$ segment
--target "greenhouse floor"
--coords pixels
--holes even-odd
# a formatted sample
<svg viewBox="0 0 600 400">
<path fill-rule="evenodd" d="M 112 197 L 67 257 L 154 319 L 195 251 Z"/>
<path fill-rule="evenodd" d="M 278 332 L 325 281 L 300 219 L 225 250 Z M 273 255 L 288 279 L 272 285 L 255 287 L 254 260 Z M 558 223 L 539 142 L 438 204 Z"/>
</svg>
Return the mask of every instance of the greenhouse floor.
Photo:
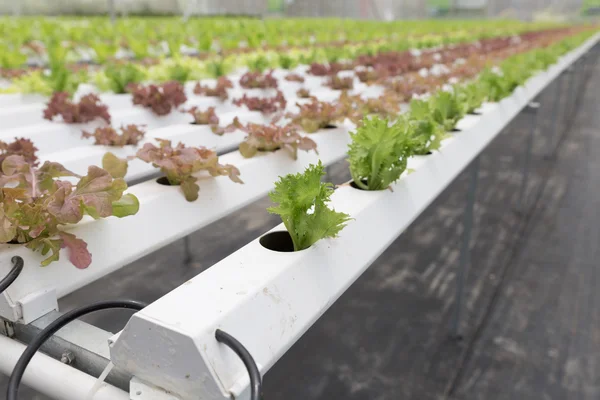
<svg viewBox="0 0 600 400">
<path fill-rule="evenodd" d="M 463 341 L 449 337 L 454 310 L 455 282 L 469 174 L 466 170 L 265 376 L 265 400 L 500 399 L 597 399 L 600 395 L 600 298 L 596 268 L 600 257 L 600 129 L 600 67 L 597 63 L 583 96 L 580 109 L 570 129 L 560 128 L 565 133 L 555 157 L 548 157 L 548 139 L 552 133 L 554 86 L 541 96 L 526 206 L 519 212 L 516 207 L 528 127 L 533 114 L 523 113 L 481 155 L 470 268 L 466 288 L 466 305 L 461 326 Z M 278 223 L 277 218 L 266 213 L 266 198 L 190 237 L 196 262 L 185 266 L 182 242 L 175 243 L 61 300 L 63 310 L 96 300 L 123 297 L 151 302 L 202 271 Z M 110 312 L 91 316 L 86 320 L 112 332 L 121 329 L 128 316 L 127 312 Z M 332 167 L 330 175 L 337 184 L 345 181 L 345 164 Z M 21 399 L 41 400 L 46 398 L 23 389 Z M 0 387 L 7 382 L 2 376 Z"/>
</svg>

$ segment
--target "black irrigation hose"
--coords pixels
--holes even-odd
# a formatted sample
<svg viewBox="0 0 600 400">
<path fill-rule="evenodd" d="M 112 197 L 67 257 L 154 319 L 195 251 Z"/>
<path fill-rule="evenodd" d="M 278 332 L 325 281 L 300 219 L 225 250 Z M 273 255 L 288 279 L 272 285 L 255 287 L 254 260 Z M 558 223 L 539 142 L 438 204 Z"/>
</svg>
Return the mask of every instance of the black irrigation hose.
<svg viewBox="0 0 600 400">
<path fill-rule="evenodd" d="M 255 361 L 249 352 L 237 339 L 225 332 L 219 329 L 217 329 L 215 333 L 215 337 L 217 341 L 224 344 L 234 351 L 244 364 L 249 374 L 250 380 L 251 395 L 250 400 L 261 400 L 262 396 L 262 377 Z"/>
<path fill-rule="evenodd" d="M 7 396 L 6 400 L 17 400 L 19 387 L 26 368 L 33 357 L 42 345 L 55 333 L 67 324 L 82 316 L 96 311 L 119 308 L 130 309 L 139 311 L 144 308 L 146 304 L 138 301 L 130 300 L 110 300 L 95 303 L 72 310 L 61 316 L 52 322 L 33 339 L 28 345 L 17 362 L 10 377 L 7 390 Z"/>
<path fill-rule="evenodd" d="M 10 259 L 13 264 L 13 267 L 9 273 L 0 282 L 0 294 L 2 293 L 15 281 L 22 271 L 24 263 L 24 260 L 19 256 L 14 256 Z"/>
</svg>

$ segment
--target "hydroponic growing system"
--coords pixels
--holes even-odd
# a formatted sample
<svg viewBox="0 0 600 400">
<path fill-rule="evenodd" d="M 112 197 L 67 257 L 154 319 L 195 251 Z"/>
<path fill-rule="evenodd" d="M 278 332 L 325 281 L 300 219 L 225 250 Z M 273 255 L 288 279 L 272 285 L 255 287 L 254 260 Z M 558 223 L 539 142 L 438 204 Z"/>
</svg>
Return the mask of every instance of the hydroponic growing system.
<svg viewBox="0 0 600 400">
<path fill-rule="evenodd" d="M 600 40 L 596 27 L 495 21 L 392 23 L 347 21 L 209 19 L 182 23 L 173 19 L 123 19 L 113 26 L 106 19 L 31 19 L 3 20 L 0 103 L 0 205 L 0 372 L 10 376 L 7 400 L 16 400 L 21 382 L 53 398 L 71 400 L 94 399 L 178 400 L 259 399 L 263 375 L 463 170 L 471 166 L 460 261 L 457 267 L 456 310 L 453 336 L 458 334 L 480 152 L 524 109 L 531 109 L 531 130 L 525 151 L 521 200 L 527 180 L 538 95 L 556 79 L 568 84 L 556 85 L 554 128 L 574 115 Z M 268 194 L 274 203 L 267 212 L 279 214 L 284 222 L 148 306 L 134 300 L 107 300 L 60 314 L 57 305 L 60 298 L 235 211 Z M 122 331 L 114 335 L 76 319 L 88 313 L 113 307 L 137 310 Z M 347 159 L 352 180 L 336 188 L 321 181 L 326 167 Z M 555 129 L 548 139 L 552 144 L 561 133 Z M 559 109 L 560 98 L 566 99 L 566 110 Z"/>
</svg>

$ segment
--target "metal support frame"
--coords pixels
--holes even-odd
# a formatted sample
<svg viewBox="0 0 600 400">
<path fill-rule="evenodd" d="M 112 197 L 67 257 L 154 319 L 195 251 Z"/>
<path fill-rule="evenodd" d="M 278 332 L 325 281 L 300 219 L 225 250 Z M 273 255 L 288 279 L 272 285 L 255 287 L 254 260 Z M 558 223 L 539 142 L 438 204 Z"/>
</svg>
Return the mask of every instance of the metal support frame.
<svg viewBox="0 0 600 400">
<path fill-rule="evenodd" d="M 108 341 L 114 334 L 79 320 L 75 320 L 60 330 L 41 347 L 42 352 L 52 358 L 67 364 L 91 376 L 100 376 L 110 360 Z M 22 324 L 5 321 L 5 335 L 24 344 L 30 343 L 44 328 L 63 314 L 54 311 L 29 324 Z M 129 387 L 130 375 L 114 367 L 105 381 L 110 384 L 123 390 L 127 391 Z"/>
<path fill-rule="evenodd" d="M 553 155 L 554 151 L 554 143 L 560 132 L 558 125 L 561 123 L 562 125 L 562 118 L 560 122 L 559 122 L 558 118 L 561 94 L 564 84 L 565 76 L 564 78 L 565 73 L 561 73 L 558 77 L 555 83 L 554 96 L 554 101 L 552 113 L 552 132 L 548 140 L 548 144 L 547 148 L 546 157 L 549 158 Z"/>
<path fill-rule="evenodd" d="M 531 159 L 531 156 L 535 133 L 536 130 L 540 104 L 533 101 L 532 103 L 528 104 L 527 108 L 530 112 L 530 124 L 525 149 L 525 154 L 521 176 L 521 182 L 517 207 L 517 211 L 521 212 L 525 209 L 526 201 L 526 190 L 528 182 Z"/>
<path fill-rule="evenodd" d="M 470 168 L 470 178 L 463 218 L 464 229 L 462 235 L 462 239 L 459 262 L 456 273 L 456 294 L 454 315 L 451 332 L 454 339 L 462 339 L 460 328 L 464 298 L 464 289 L 468 265 L 470 261 L 470 243 L 472 230 L 474 209 L 479 171 L 480 158 L 479 154 L 473 161 Z"/>
<path fill-rule="evenodd" d="M 194 258 L 191 249 L 190 239 L 190 235 L 188 235 L 183 238 L 184 250 L 184 263 L 188 265 L 192 263 Z"/>
</svg>

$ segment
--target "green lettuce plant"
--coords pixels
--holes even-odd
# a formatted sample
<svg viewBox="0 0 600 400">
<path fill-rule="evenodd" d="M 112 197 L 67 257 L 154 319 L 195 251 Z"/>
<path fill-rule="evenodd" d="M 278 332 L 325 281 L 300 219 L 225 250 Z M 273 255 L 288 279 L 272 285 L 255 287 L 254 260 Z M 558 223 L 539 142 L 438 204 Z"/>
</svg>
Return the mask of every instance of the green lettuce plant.
<svg viewBox="0 0 600 400">
<path fill-rule="evenodd" d="M 398 180 L 406 168 L 408 157 L 414 154 L 415 142 L 410 133 L 406 124 L 402 123 L 390 124 L 388 120 L 376 116 L 369 118 L 365 118 L 362 123 L 351 136 L 348 153 L 348 161 L 350 165 L 350 171 L 355 185 L 359 188 L 365 190 L 382 190 L 390 187 L 392 183 Z"/>
<path fill-rule="evenodd" d="M 327 205 L 333 192 L 333 184 L 320 182 L 325 173 L 324 167 L 320 161 L 317 165 L 310 165 L 304 173 L 292 174 L 281 177 L 279 181 L 275 183 L 275 190 L 268 195 L 277 206 L 268 208 L 268 212 L 279 215 L 291 237 L 295 251 L 303 250 L 308 248 L 319 240 L 326 238 L 335 238 L 351 219 L 348 214 L 337 212 L 331 209 Z"/>
</svg>

